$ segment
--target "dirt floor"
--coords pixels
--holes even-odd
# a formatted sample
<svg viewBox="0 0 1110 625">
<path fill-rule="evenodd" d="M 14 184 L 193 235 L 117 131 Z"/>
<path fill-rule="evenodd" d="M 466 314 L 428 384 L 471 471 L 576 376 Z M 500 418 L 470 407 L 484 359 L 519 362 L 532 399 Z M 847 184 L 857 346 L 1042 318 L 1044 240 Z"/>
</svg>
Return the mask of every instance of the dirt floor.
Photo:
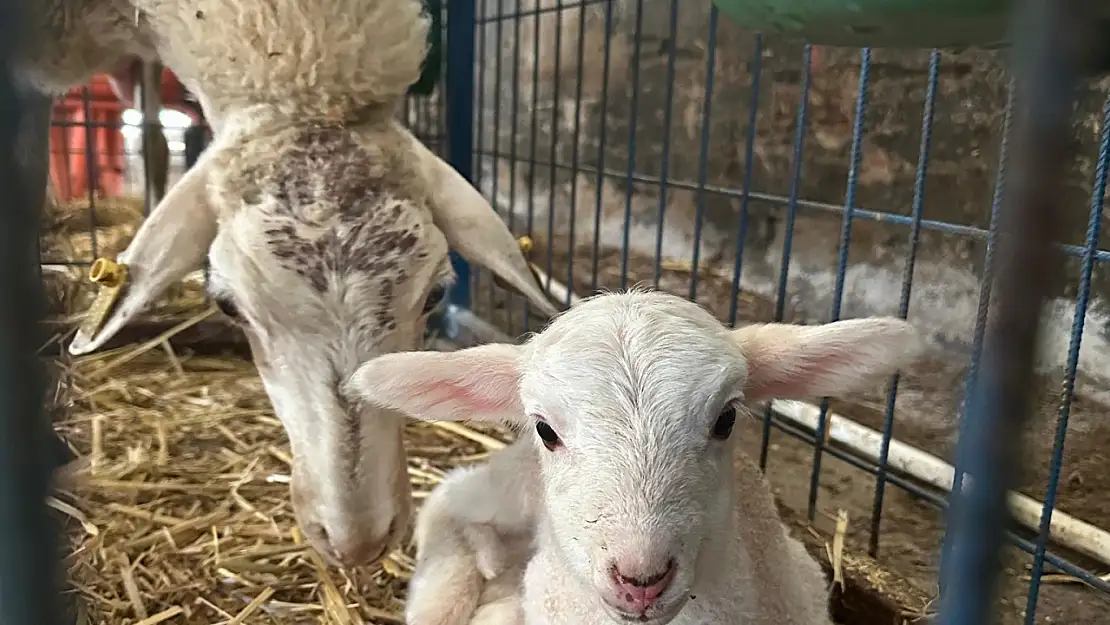
<svg viewBox="0 0 1110 625">
<path fill-rule="evenodd" d="M 960 409 L 967 357 L 938 351 L 901 377 L 894 421 L 895 438 L 954 463 L 956 417 Z M 1110 423 L 1103 418 L 1105 406 L 1079 393 L 1071 403 L 1072 429 L 1066 442 L 1056 508 L 1096 526 L 1110 528 L 1110 471 Z M 940 548 L 944 532 L 943 513 L 931 504 L 888 482 L 881 519 L 878 562 L 923 591 L 924 596 L 935 597 Z M 827 536 L 832 533 L 838 508 L 850 513 L 849 544 L 861 554 L 867 551 L 877 479 L 844 462 L 824 453 L 814 526 Z M 1063 380 L 1043 375 L 1038 378 L 1036 422 L 1027 430 L 1021 491 L 1043 502 Z M 1037 607 L 1036 623 L 1105 623 L 1110 606 L 1110 597 L 1046 567 Z M 811 444 L 772 427 L 768 460 L 768 473 L 781 501 L 803 515 L 807 510 L 814 450 Z M 1010 547 L 1005 560 L 1007 566 L 999 612 L 1002 625 L 1024 623 L 1032 557 Z M 831 411 L 882 432 L 888 388 L 885 384 L 858 396 L 831 403 Z M 499 294 L 491 293 L 489 280 L 477 279 L 475 311 L 515 336 L 522 332 L 524 305 L 518 302 L 506 307 Z M 727 318 L 732 278 L 706 272 L 699 277 L 697 300 L 723 319 Z M 749 294 L 740 293 L 739 321 L 765 321 L 773 318 L 775 303 Z M 620 253 L 602 251 L 598 284 L 601 289 L 619 289 Z M 690 276 L 687 268 L 662 269 L 659 288 L 688 296 Z M 762 409 L 753 406 L 755 415 L 743 430 L 745 450 L 758 459 L 762 436 Z M 581 296 L 590 292 L 590 250 L 578 250 L 575 292 Z M 631 257 L 627 285 L 651 281 L 653 266 L 651 259 Z M 566 274 L 567 254 L 554 251 L 552 277 L 559 282 Z M 1110 571 L 1073 554 L 1062 554 L 1104 576 Z M 908 606 L 910 622 L 936 608 L 931 605 Z M 537 242 L 533 258 L 542 269 L 548 266 L 542 240 Z M 538 330 L 538 319 L 532 318 L 528 329 Z M 795 317 L 787 307 L 785 319 Z M 1024 539 L 1036 538 L 1026 531 Z"/>
</svg>

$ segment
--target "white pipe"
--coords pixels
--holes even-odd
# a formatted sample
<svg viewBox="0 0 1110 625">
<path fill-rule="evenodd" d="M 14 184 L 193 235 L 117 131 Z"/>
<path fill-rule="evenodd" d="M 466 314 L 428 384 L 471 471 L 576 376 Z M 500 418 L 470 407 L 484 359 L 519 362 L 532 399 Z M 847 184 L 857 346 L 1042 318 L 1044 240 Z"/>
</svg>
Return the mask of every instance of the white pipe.
<svg viewBox="0 0 1110 625">
<path fill-rule="evenodd" d="M 1054 508 L 1050 528 L 1050 537 L 1055 542 L 1110 566 L 1110 533 L 1102 529 Z M 955 468 L 944 460 L 892 438 L 889 445 L 887 463 L 889 467 L 950 493 L 953 487 Z M 828 412 L 826 424 L 828 438 L 875 463 L 880 459 L 883 434 L 840 415 Z M 820 409 L 816 406 L 801 401 L 772 400 L 771 409 L 785 419 L 814 433 L 819 427 Z M 1038 532 L 1044 503 L 1012 490 L 1009 494 L 1009 503 L 1014 520 L 1029 529 Z M 561 301 L 567 301 L 568 287 L 553 280 L 533 264 L 533 268 L 542 284 L 550 284 L 548 291 Z M 581 299 L 575 294 L 569 293 L 572 305 Z M 970 486 L 970 476 L 965 476 L 965 488 Z"/>
<path fill-rule="evenodd" d="M 1053 541 L 1070 549 L 1110 565 L 1110 533 L 1054 508 L 1050 526 L 1050 536 Z M 888 456 L 888 466 L 951 494 L 954 482 L 954 467 L 941 459 L 891 438 Z M 827 418 L 829 438 L 874 462 L 879 460 L 883 437 L 881 433 L 829 411 Z M 819 422 L 820 412 L 818 407 L 800 401 L 772 400 L 772 410 L 788 420 L 816 432 Z M 1038 531 L 1044 503 L 1012 490 L 1009 494 L 1010 510 L 1016 522 L 1033 531 Z M 965 475 L 964 486 L 970 486 L 970 476 Z"/>
</svg>

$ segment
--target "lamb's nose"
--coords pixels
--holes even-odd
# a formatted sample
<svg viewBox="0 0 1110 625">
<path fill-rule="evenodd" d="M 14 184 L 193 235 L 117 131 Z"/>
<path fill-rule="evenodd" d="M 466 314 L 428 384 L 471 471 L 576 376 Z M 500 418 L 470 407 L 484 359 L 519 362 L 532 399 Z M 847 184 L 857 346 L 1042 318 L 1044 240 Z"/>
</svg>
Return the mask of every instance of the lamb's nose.
<svg viewBox="0 0 1110 625">
<path fill-rule="evenodd" d="M 643 614 L 650 608 L 667 589 L 675 577 L 675 565 L 673 560 L 668 562 L 662 570 L 648 577 L 625 574 L 615 565 L 610 570 L 612 599 L 614 607 L 631 614 Z"/>
</svg>

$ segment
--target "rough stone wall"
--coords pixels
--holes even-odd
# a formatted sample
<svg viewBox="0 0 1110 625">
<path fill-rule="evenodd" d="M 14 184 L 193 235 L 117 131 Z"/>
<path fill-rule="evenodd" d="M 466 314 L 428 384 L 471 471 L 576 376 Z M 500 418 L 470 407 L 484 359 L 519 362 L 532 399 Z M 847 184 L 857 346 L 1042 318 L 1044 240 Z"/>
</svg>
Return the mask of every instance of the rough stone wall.
<svg viewBox="0 0 1110 625">
<path fill-rule="evenodd" d="M 622 0 L 581 4 L 551 0 L 480 0 L 479 128 L 481 188 L 496 199 L 516 232 L 527 232 L 530 210 L 534 237 L 565 250 L 571 237 L 587 250 L 593 244 L 595 212 L 600 205 L 600 248 L 620 247 L 626 209 L 633 225 L 629 242 L 634 258 L 654 259 L 663 203 L 662 258 L 672 264 L 691 261 L 695 232 L 700 232 L 700 271 L 725 274 L 733 268 L 744 178 L 757 37 L 721 16 L 716 24 L 715 63 L 708 67 L 711 5 L 708 0 L 681 0 L 678 12 L 669 0 Z M 983 228 L 989 224 L 1007 92 L 1003 58 L 997 53 L 971 50 L 942 54 L 924 199 L 924 219 Z M 803 68 L 803 44 L 765 36 L 761 51 L 755 138 L 752 146 L 750 219 L 745 244 L 743 290 L 774 299 L 784 238 L 786 207 L 768 196 L 789 197 Z M 854 206 L 910 216 L 915 191 L 930 52 L 878 50 L 872 52 Z M 862 55 L 857 49 L 814 48 L 798 197 L 809 201 L 844 207 Z M 967 345 L 972 333 L 985 245 L 972 237 L 925 230 L 921 238 L 910 310 L 944 344 Z M 910 229 L 904 225 L 857 219 L 853 223 L 841 315 L 896 313 Z M 801 317 L 822 320 L 831 310 L 842 222 L 840 213 L 804 206 L 795 224 L 788 299 Z M 1059 206 L 1068 223 L 1066 243 L 1083 245 L 1106 85 L 1094 84 L 1081 100 L 1075 127 L 1080 153 Z M 1068 280 L 1060 285 L 1046 357 L 1055 366 L 1062 362 L 1079 264 L 1072 261 Z M 1083 367 L 1104 373 L 1101 315 L 1091 316 Z M 713 81 L 706 157 L 702 158 L 703 114 L 710 70 Z M 1098 295 L 1110 292 L 1110 281 L 1099 267 L 1094 276 Z M 694 193 L 703 164 L 708 192 Z M 628 181 L 631 159 L 637 181 L 667 179 L 673 184 Z M 598 166 L 607 172 L 599 186 Z"/>
</svg>

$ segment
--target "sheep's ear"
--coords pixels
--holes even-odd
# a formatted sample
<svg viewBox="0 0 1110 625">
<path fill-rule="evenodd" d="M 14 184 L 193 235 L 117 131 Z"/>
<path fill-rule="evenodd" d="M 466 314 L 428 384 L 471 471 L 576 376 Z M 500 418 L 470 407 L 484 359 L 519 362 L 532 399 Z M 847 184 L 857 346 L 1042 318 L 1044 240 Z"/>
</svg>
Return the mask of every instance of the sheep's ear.
<svg viewBox="0 0 1110 625">
<path fill-rule="evenodd" d="M 514 289 L 529 299 L 531 303 L 549 317 L 560 312 L 540 287 L 520 249 L 516 240 L 485 197 L 456 170 L 429 150 L 416 137 L 411 137 L 413 149 L 430 175 L 433 221 L 444 234 L 450 246 L 469 261 L 488 269 Z"/>
<path fill-rule="evenodd" d="M 192 271 L 200 269 L 217 231 L 216 215 L 208 200 L 207 187 L 208 173 L 211 167 L 210 151 L 206 151 L 194 166 L 170 190 L 144 221 L 129 246 L 117 256 L 117 262 L 127 266 L 128 275 L 124 290 L 109 316 L 94 337 L 80 329 L 69 345 L 69 352 L 74 355 L 89 353 L 99 348 L 170 286 Z"/>
<path fill-rule="evenodd" d="M 895 318 L 866 318 L 809 326 L 782 324 L 762 324 L 750 325 L 733 331 L 732 336 L 745 355 L 749 371 L 745 394 L 747 398 L 755 400 L 774 398 L 812 398 L 841 395 L 859 391 L 915 361 L 923 350 L 924 344 L 916 329 L 906 321 Z"/>
<path fill-rule="evenodd" d="M 489 421 L 505 423 L 519 422 L 524 416 L 519 394 L 519 346 L 505 344 L 489 344 L 452 352 L 419 351 L 388 354 L 372 359 L 361 365 L 346 384 L 345 392 L 353 398 L 404 413 L 411 417 L 431 421 Z"/>
</svg>

